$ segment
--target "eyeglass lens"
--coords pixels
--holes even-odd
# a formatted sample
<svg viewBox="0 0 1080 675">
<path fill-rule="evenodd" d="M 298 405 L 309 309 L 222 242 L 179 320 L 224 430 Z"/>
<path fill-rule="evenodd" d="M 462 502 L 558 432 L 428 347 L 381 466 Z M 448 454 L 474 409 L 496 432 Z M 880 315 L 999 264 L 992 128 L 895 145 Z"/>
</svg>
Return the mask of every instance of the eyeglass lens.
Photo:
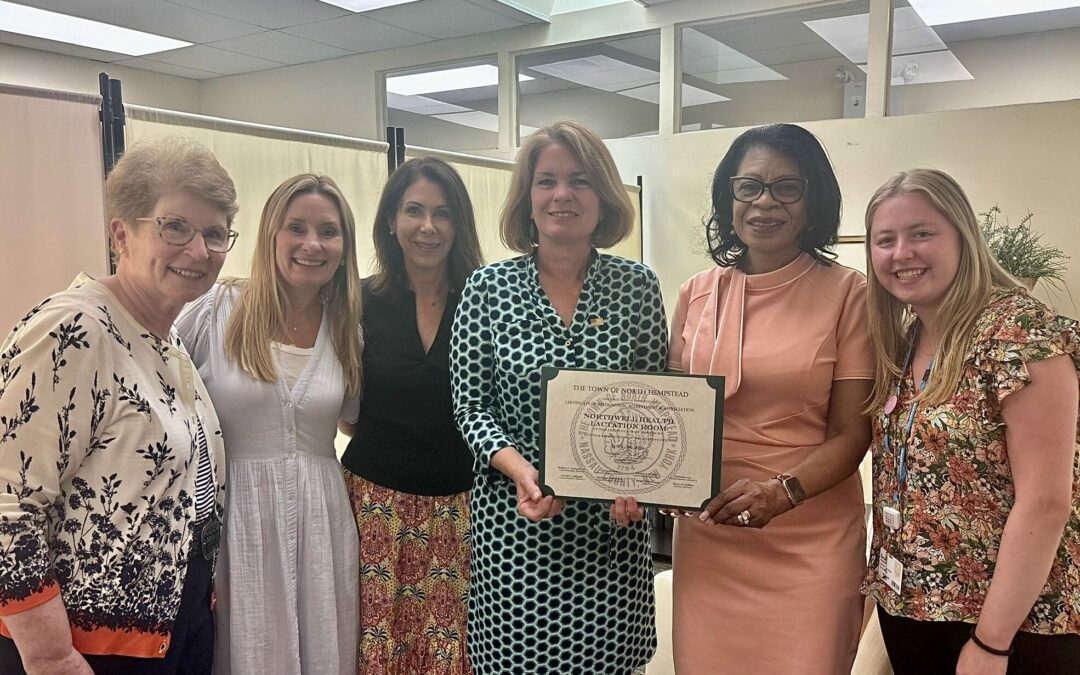
<svg viewBox="0 0 1080 675">
<path fill-rule="evenodd" d="M 793 203 L 798 201 L 802 198 L 806 182 L 798 178 L 783 179 L 767 184 L 753 178 L 739 178 L 732 179 L 733 197 L 738 201 L 751 202 L 759 198 L 767 188 L 775 201 L 782 203 Z"/>
</svg>

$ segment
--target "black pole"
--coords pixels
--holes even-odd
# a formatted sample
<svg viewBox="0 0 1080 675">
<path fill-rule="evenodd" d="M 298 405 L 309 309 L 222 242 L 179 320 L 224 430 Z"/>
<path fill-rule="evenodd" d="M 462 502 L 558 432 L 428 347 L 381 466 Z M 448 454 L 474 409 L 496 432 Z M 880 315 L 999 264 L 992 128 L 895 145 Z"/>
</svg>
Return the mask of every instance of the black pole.
<svg viewBox="0 0 1080 675">
<path fill-rule="evenodd" d="M 121 81 L 117 79 L 110 79 L 109 81 L 112 105 L 113 123 L 113 136 L 114 164 L 123 154 L 126 147 L 125 132 L 126 115 L 123 103 Z"/>
<path fill-rule="evenodd" d="M 111 172 L 114 162 L 114 152 L 112 128 L 112 105 L 110 81 L 107 73 L 101 72 L 99 76 L 99 90 L 102 100 L 99 115 L 101 123 L 101 133 L 104 170 L 106 176 Z"/>
<path fill-rule="evenodd" d="M 401 127 L 396 128 L 396 146 L 397 158 L 395 168 L 402 165 L 406 160 L 406 153 L 405 130 L 402 126 Z"/>
<path fill-rule="evenodd" d="M 639 255 L 642 262 L 644 262 L 644 216 L 643 193 L 643 175 L 637 175 L 636 179 L 636 183 L 639 189 L 638 196 L 637 194 L 641 228 L 640 239 L 640 246 Z"/>
</svg>

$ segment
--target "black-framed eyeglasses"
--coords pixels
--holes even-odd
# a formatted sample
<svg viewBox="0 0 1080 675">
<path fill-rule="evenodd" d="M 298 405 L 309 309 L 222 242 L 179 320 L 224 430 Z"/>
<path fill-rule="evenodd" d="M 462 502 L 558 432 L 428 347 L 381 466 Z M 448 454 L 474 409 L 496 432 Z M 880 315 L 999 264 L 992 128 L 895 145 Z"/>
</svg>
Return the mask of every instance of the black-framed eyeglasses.
<svg viewBox="0 0 1080 675">
<path fill-rule="evenodd" d="M 752 177 L 734 176 L 729 181 L 732 194 L 735 200 L 741 202 L 755 202 L 767 189 L 775 201 L 785 204 L 795 203 L 801 200 L 804 195 L 808 180 L 804 178 L 793 177 L 780 179 L 769 183 L 764 182 Z"/>
<path fill-rule="evenodd" d="M 167 243 L 177 246 L 185 246 L 191 242 L 197 234 L 201 233 L 207 250 L 219 253 L 226 253 L 232 248 L 239 233 L 229 228 L 214 226 L 199 230 L 195 227 L 181 218 L 174 216 L 163 216 L 154 218 L 146 217 L 135 219 L 139 221 L 151 221 L 157 224 L 160 237 Z"/>
</svg>

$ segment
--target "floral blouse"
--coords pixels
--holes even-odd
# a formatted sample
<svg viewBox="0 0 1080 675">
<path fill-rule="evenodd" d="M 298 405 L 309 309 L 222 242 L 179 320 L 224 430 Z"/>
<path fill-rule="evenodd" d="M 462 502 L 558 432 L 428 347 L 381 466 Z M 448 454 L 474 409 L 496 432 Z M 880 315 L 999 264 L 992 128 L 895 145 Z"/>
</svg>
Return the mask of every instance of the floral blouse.
<svg viewBox="0 0 1080 675">
<path fill-rule="evenodd" d="M 101 283 L 82 277 L 70 288 L 43 301 L 17 324 L 0 348 L 0 617 L 29 610 L 61 594 L 70 622 L 74 646 L 80 653 L 159 658 L 168 650 L 188 563 L 197 506 L 196 468 L 208 455 L 211 479 L 209 508 L 222 517 L 225 455 L 218 420 L 200 378 L 174 332 L 164 341 L 147 332 Z"/>
<path fill-rule="evenodd" d="M 907 451 L 908 476 L 898 506 L 902 516 L 900 530 L 889 530 L 883 521 L 882 507 L 893 506 L 898 487 L 898 445 L 905 440 L 914 386 L 910 373 L 905 373 L 891 423 L 892 452 L 886 452 L 883 439 L 887 417 L 882 409 L 873 414 L 873 541 L 862 591 L 889 613 L 918 620 L 977 622 L 993 576 L 1003 530 L 1015 497 L 1000 403 L 1029 382 L 1027 363 L 1068 353 L 1080 369 L 1080 332 L 1076 321 L 1060 316 L 1020 289 L 998 289 L 977 320 L 955 395 L 939 406 L 918 405 Z M 1020 630 L 1043 634 L 1080 633 L 1080 468 L 1073 462 L 1073 508 L 1046 585 Z M 882 547 L 904 566 L 900 594 L 893 592 L 878 575 L 878 560 Z"/>
</svg>

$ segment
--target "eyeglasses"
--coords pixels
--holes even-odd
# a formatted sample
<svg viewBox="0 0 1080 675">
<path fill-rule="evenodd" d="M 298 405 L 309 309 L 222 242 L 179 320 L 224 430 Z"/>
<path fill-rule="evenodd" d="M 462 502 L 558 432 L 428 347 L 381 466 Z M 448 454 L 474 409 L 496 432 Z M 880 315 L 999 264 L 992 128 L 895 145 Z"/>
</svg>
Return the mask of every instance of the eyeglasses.
<svg viewBox="0 0 1080 675">
<path fill-rule="evenodd" d="M 784 178 L 770 183 L 766 183 L 751 177 L 734 176 L 730 180 L 730 185 L 733 197 L 738 202 L 755 202 L 767 189 L 775 201 L 785 204 L 795 203 L 801 200 L 805 192 L 808 180 L 804 178 Z"/>
<path fill-rule="evenodd" d="M 201 233 L 207 250 L 219 253 L 225 253 L 231 250 L 239 233 L 228 228 L 215 226 L 200 230 L 182 219 L 174 216 L 163 216 L 155 218 L 143 217 L 135 220 L 156 222 L 159 232 L 159 236 L 166 242 L 175 246 L 185 246 L 191 242 L 197 234 Z"/>
</svg>

